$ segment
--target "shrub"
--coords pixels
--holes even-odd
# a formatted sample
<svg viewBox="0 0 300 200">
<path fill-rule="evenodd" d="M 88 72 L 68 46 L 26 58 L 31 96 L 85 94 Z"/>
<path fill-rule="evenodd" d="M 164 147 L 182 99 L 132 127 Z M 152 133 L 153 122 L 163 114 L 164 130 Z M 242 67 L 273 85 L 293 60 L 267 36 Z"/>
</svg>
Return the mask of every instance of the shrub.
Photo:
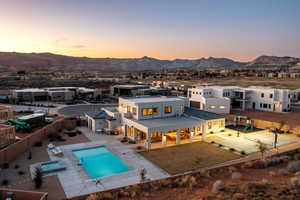
<svg viewBox="0 0 300 200">
<path fill-rule="evenodd" d="M 9 163 L 4 163 L 2 167 L 4 169 L 8 169 L 9 167 Z"/>
<path fill-rule="evenodd" d="M 10 183 L 9 182 L 7 179 L 3 179 L 5 180 L 2 180 L 1 184 L 4 186 L 6 186 Z"/>
<path fill-rule="evenodd" d="M 240 151 L 241 155 L 246 155 L 245 151 L 241 151 L 241 153 Z"/>
<path fill-rule="evenodd" d="M 23 171 L 18 171 L 19 176 L 20 175 L 24 175 L 26 173 Z"/>
<path fill-rule="evenodd" d="M 223 147 L 223 145 L 222 144 L 218 144 L 219 147 Z"/>
<path fill-rule="evenodd" d="M 138 150 L 142 150 L 144 148 L 141 146 L 137 146 L 136 149 Z"/>
<path fill-rule="evenodd" d="M 43 181 L 43 174 L 41 169 L 37 167 L 35 170 L 34 179 L 33 179 L 35 186 L 36 190 L 37 189 L 41 188 Z"/>
<path fill-rule="evenodd" d="M 37 141 L 39 142 L 35 142 L 34 145 L 36 147 L 42 147 L 42 143 L 43 145 L 42 141 Z"/>
<path fill-rule="evenodd" d="M 16 169 L 20 168 L 19 167 L 19 165 L 17 164 L 13 167 Z"/>
<path fill-rule="evenodd" d="M 213 144 L 216 142 L 214 141 L 209 142 L 212 144 Z"/>
</svg>

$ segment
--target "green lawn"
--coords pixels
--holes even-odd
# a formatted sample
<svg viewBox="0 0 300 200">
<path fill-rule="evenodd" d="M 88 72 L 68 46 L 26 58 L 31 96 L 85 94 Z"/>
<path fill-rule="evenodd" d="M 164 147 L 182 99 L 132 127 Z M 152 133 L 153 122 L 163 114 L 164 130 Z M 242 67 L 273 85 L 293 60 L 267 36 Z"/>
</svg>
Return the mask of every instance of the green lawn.
<svg viewBox="0 0 300 200">
<path fill-rule="evenodd" d="M 153 163 L 166 171 L 172 175 L 189 171 L 204 167 L 206 167 L 225 162 L 231 160 L 235 159 L 240 158 L 240 156 L 228 151 L 217 147 L 211 144 L 203 142 L 197 142 L 193 143 L 180 145 L 164 148 L 151 150 L 150 152 L 140 152 L 141 155 Z"/>
</svg>

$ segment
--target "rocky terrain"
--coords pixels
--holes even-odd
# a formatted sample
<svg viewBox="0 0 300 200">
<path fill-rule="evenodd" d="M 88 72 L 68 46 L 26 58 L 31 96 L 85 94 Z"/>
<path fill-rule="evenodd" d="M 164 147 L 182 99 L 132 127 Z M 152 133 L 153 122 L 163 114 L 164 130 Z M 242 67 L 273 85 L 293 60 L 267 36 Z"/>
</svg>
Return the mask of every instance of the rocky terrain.
<svg viewBox="0 0 300 200">
<path fill-rule="evenodd" d="M 5 52 L 0 52 L 0 71 L 17 71 L 24 70 L 28 71 L 47 70 L 51 71 L 60 70 L 68 71 L 81 70 L 86 70 L 108 72 L 136 71 L 170 69 L 191 69 L 196 70 L 210 68 L 222 68 L 245 67 L 257 68 L 272 67 L 291 67 L 296 65 L 300 60 L 300 58 L 268 56 L 261 56 L 250 62 L 240 62 L 225 58 L 214 58 L 214 57 L 195 59 L 186 59 L 162 60 L 145 56 L 141 58 L 99 58 L 77 57 L 67 56 L 48 53 L 27 53 Z"/>
<path fill-rule="evenodd" d="M 275 156 L 271 158 L 262 159 L 251 161 L 233 166 L 219 168 L 191 173 L 186 175 L 169 178 L 150 182 L 138 185 L 134 185 L 114 190 L 91 195 L 84 199 L 89 200 L 111 200 L 115 199 L 126 200 L 162 200 L 169 199 L 184 200 L 188 199 L 195 200 L 300 200 L 300 155 L 299 150 L 290 153 L 287 155 Z"/>
<path fill-rule="evenodd" d="M 225 58 L 215 58 L 211 57 L 192 60 L 185 59 L 163 60 L 152 58 L 146 56 L 141 58 L 98 58 L 76 57 L 66 56 L 47 53 L 24 53 L 4 52 L 0 52 L 0 71 L 6 71 L 4 70 L 15 71 L 24 70 L 28 71 L 43 70 L 66 70 L 64 71 L 73 70 L 93 70 L 106 72 L 121 71 L 131 71 L 154 70 L 166 69 L 183 68 L 187 68 L 200 69 L 218 67 L 234 67 L 243 66 L 247 63 L 233 61 L 233 60 Z"/>
</svg>

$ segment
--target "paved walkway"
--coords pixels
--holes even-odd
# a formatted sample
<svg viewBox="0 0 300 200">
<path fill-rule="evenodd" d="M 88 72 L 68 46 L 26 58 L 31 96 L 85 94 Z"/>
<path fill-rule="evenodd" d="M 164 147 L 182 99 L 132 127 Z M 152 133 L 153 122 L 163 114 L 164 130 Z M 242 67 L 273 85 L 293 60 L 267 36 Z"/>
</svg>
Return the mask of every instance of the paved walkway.
<svg viewBox="0 0 300 200">
<path fill-rule="evenodd" d="M 113 136 L 104 135 L 100 134 L 95 134 L 90 131 L 84 127 L 80 127 L 81 132 L 93 142 L 91 142 L 76 144 L 61 146 L 60 147 L 64 153 L 64 157 L 60 158 L 53 156 L 49 151 L 50 160 L 61 160 L 67 164 L 68 166 L 67 170 L 55 173 L 57 174 L 65 193 L 68 198 L 76 196 L 110 189 L 128 185 L 135 184 L 140 182 L 140 170 L 144 168 L 147 170 L 147 179 L 153 180 L 162 178 L 170 176 L 165 172 L 138 154 L 132 149 L 127 145 L 124 144 L 119 141 Z M 127 172 L 106 177 L 100 178 L 100 183 L 96 185 L 96 180 L 90 179 L 85 171 L 82 166 L 77 165 L 78 162 L 74 156 L 71 150 L 92 147 L 97 146 L 104 146 L 120 158 L 130 167 L 133 169 Z"/>
</svg>

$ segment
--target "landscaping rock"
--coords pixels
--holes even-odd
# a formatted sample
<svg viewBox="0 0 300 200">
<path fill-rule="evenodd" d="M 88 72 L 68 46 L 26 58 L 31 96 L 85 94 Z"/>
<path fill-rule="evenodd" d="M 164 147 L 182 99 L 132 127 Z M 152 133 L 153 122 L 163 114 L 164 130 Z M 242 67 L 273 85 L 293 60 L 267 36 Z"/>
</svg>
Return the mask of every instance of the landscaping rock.
<svg viewBox="0 0 300 200">
<path fill-rule="evenodd" d="M 213 184 L 212 188 L 212 192 L 214 193 L 217 193 L 225 189 L 225 184 L 222 182 L 224 181 L 218 180 Z"/>
<path fill-rule="evenodd" d="M 300 186 L 300 177 L 296 176 L 298 177 L 294 177 L 290 178 L 290 182 L 292 186 L 292 187 L 299 188 Z"/>
<path fill-rule="evenodd" d="M 233 172 L 231 176 L 232 179 L 239 180 L 242 178 L 242 174 L 238 172 Z"/>
<path fill-rule="evenodd" d="M 262 185 L 263 184 L 266 185 L 270 185 L 271 184 L 270 181 L 264 178 L 261 180 Z"/>
<path fill-rule="evenodd" d="M 271 176 L 275 176 L 277 174 L 273 171 L 269 171 L 269 175 Z"/>
<path fill-rule="evenodd" d="M 285 176 L 289 174 L 289 171 L 287 169 L 283 168 L 281 169 L 279 169 L 277 173 L 278 176 Z"/>
<path fill-rule="evenodd" d="M 235 193 L 234 195 L 233 193 L 232 200 L 242 200 L 246 199 L 246 195 L 241 193 Z"/>
<path fill-rule="evenodd" d="M 296 161 L 292 161 L 288 163 L 287 169 L 289 172 L 293 172 L 294 173 L 300 171 L 300 160 Z"/>
<path fill-rule="evenodd" d="M 233 166 L 229 166 L 231 167 L 228 167 L 228 169 L 230 173 L 238 171 L 237 170 L 237 168 Z"/>
</svg>

